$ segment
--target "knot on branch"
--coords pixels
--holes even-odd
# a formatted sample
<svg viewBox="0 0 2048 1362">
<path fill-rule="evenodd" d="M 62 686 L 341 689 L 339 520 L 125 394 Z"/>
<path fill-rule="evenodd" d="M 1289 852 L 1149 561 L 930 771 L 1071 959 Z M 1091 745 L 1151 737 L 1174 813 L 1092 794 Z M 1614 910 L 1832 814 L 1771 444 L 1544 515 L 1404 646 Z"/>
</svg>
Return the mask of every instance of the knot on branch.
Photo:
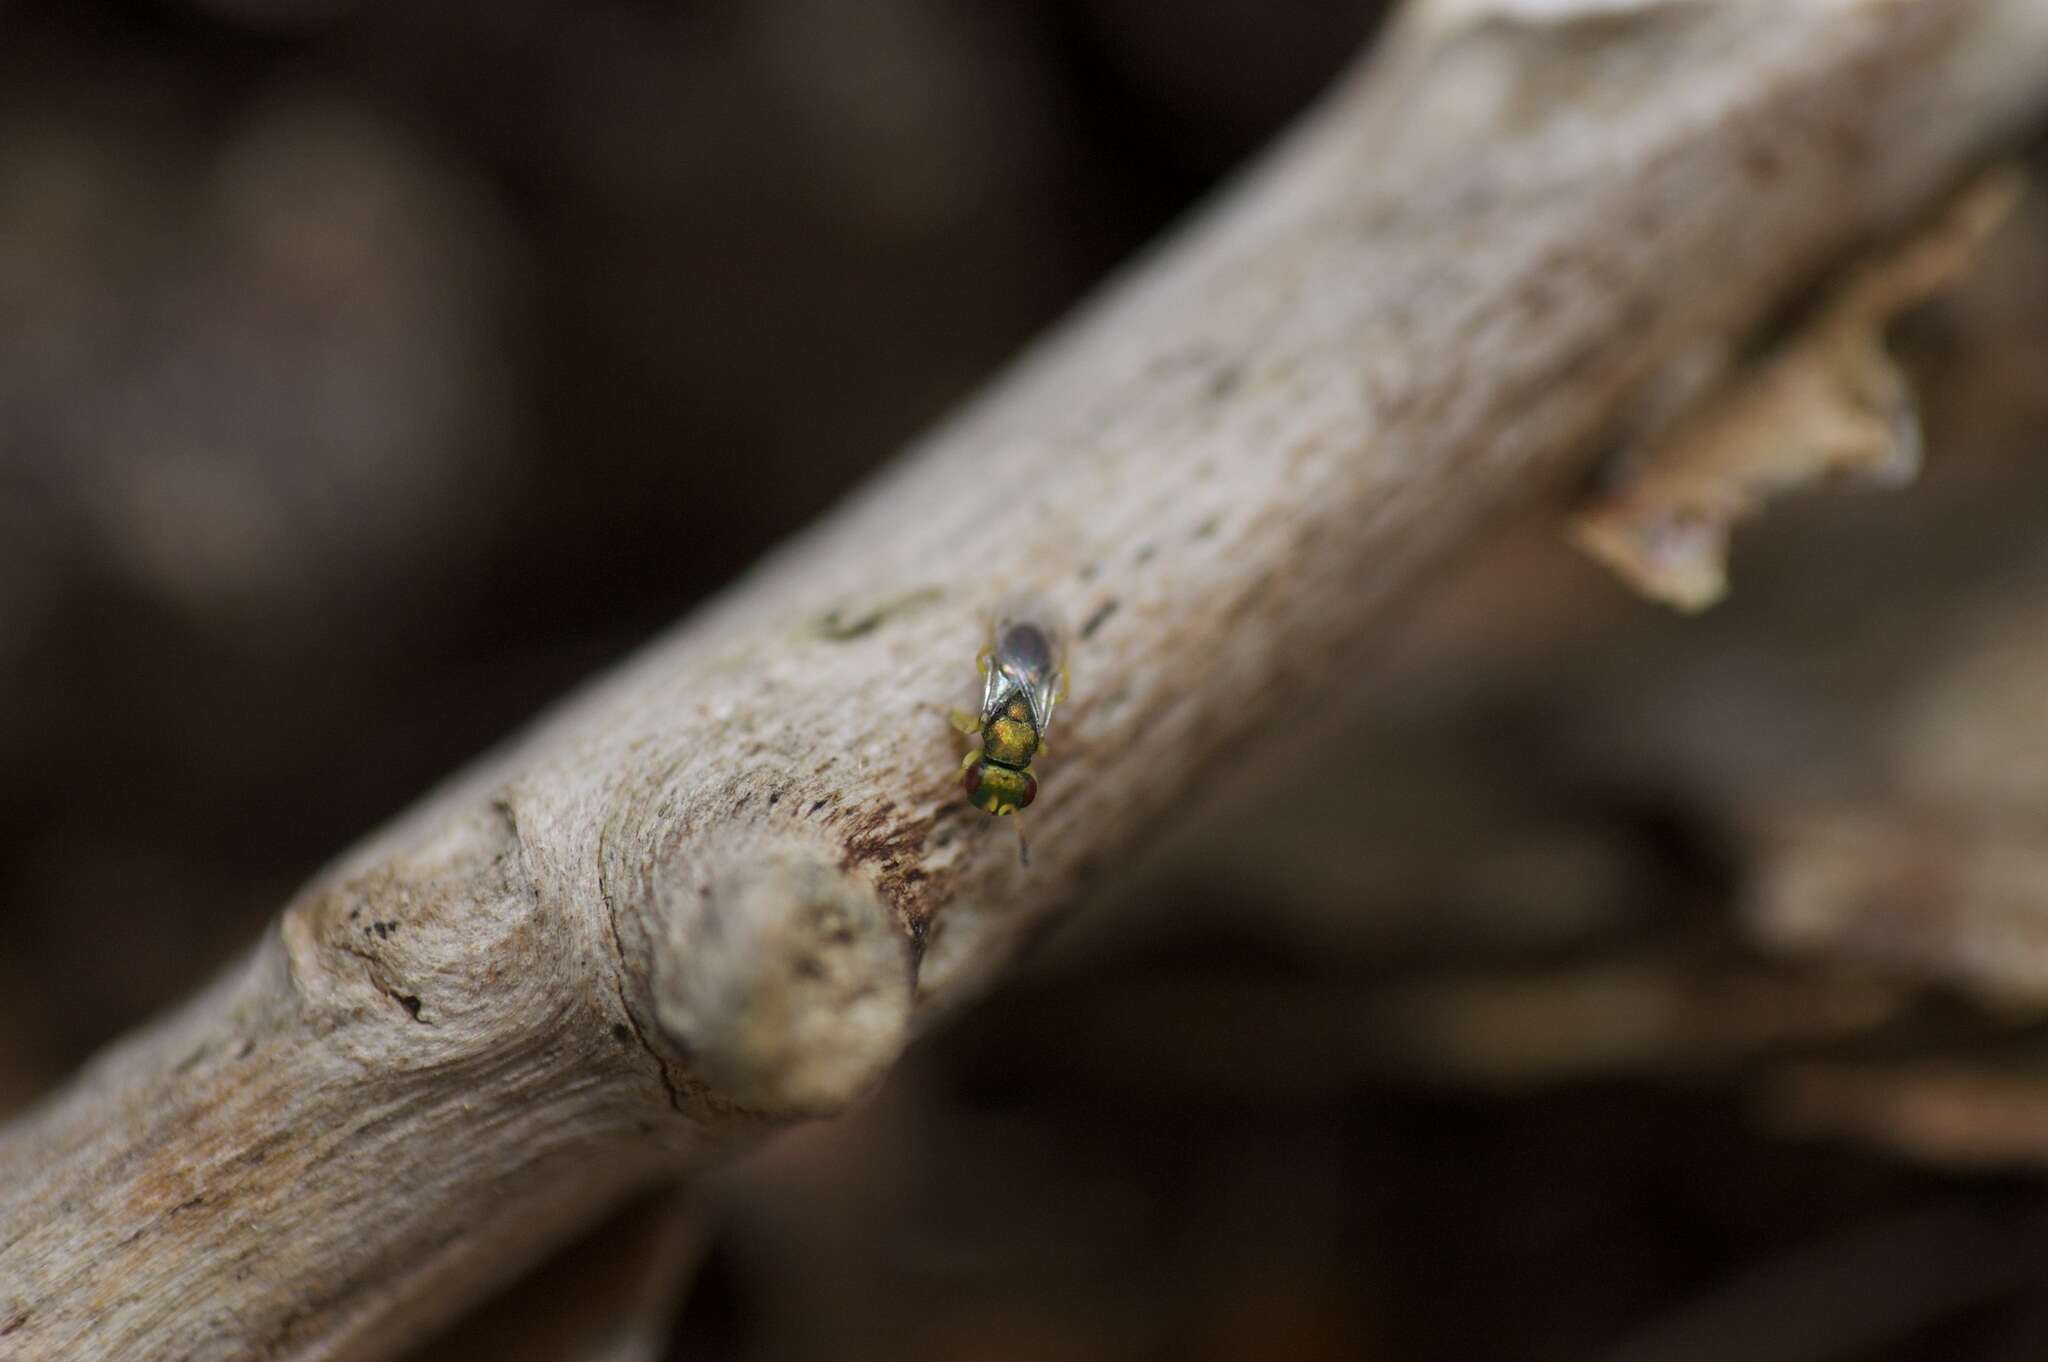
<svg viewBox="0 0 2048 1362">
<path fill-rule="evenodd" d="M 664 1037 L 687 1056 L 691 1069 L 720 1097 L 760 1111 L 791 1115 L 822 1115 L 839 1110 L 879 1082 L 904 1045 L 913 994 L 908 942 L 871 886 L 854 874 L 827 863 L 810 846 L 770 846 L 690 874 L 657 874 L 653 906 L 655 943 L 650 981 L 654 1014 Z"/>
</svg>

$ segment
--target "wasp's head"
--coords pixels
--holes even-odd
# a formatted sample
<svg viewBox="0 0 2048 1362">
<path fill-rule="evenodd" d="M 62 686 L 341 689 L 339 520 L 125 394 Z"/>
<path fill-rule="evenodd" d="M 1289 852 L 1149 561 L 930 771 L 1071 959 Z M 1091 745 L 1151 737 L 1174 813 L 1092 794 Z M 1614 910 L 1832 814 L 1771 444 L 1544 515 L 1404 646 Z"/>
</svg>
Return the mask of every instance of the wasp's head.
<svg viewBox="0 0 2048 1362">
<path fill-rule="evenodd" d="M 977 760 L 967 768 L 963 782 L 970 804 L 992 814 L 1010 814 L 1030 804 L 1035 796 L 1037 785 L 1035 777 L 1028 771 L 985 760 Z"/>
</svg>

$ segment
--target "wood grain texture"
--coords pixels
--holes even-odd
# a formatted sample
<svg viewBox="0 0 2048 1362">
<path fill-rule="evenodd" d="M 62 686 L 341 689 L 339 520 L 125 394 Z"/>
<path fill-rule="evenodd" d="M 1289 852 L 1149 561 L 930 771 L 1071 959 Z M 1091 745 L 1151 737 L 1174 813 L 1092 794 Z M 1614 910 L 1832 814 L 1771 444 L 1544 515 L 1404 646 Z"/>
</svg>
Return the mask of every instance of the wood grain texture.
<svg viewBox="0 0 2048 1362">
<path fill-rule="evenodd" d="M 1294 721 L 1372 664 L 1375 625 L 1496 512 L 1581 470 L 1658 374 L 1698 348 L 1735 345 L 1823 270 L 1954 182 L 2048 82 L 2048 38 L 2031 5 L 1980 0 L 1735 0 L 1539 24 L 1485 21 L 1449 35 L 1406 26 L 1224 197 L 1118 278 L 973 404 L 717 599 L 316 876 L 243 963 L 181 1010 L 115 1046 L 0 1138 L 0 1358 L 386 1358 L 648 1181 L 698 1167 L 796 1117 L 834 1111 L 877 1082 L 918 1024 L 967 994 L 1265 727 Z M 1020 590 L 1048 597 L 1077 630 L 1073 692 L 1054 725 L 1023 866 L 1010 828 L 962 806 L 947 707 L 971 702 L 986 613 Z"/>
</svg>

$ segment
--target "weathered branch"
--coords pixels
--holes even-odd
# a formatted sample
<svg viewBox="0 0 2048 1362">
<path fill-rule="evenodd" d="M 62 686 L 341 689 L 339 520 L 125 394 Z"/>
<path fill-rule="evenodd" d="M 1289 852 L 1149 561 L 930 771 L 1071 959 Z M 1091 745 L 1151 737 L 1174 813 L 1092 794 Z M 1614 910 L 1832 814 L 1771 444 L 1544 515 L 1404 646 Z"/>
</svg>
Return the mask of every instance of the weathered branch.
<svg viewBox="0 0 2048 1362">
<path fill-rule="evenodd" d="M 0 1141 L 0 1357 L 384 1357 L 646 1181 L 699 1165 L 793 1117 L 842 1107 L 883 1075 L 917 1018 L 961 996 L 1211 776 L 1244 739 L 1351 680 L 1373 655 L 1369 627 L 1493 512 L 1571 472 L 1665 368 L 1702 348 L 1733 347 L 1848 247 L 1896 224 L 1969 167 L 2048 75 L 2048 35 L 2024 0 L 1752 0 L 1529 26 L 1486 20 L 1451 34 L 1411 24 L 1232 193 L 1047 340 L 987 395 L 725 595 L 321 873 L 240 966 L 183 1009 L 116 1046 Z M 945 708 L 968 700 L 986 610 L 1022 588 L 1053 598 L 1082 633 L 1022 866 L 1009 828 L 962 806 Z"/>
</svg>

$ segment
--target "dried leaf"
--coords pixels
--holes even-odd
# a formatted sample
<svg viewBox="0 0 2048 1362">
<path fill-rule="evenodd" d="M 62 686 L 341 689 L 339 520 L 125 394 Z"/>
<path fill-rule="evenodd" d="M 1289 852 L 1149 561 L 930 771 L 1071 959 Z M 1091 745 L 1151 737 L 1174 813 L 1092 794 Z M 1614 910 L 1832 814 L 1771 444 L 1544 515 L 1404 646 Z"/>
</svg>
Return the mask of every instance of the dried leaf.
<svg viewBox="0 0 2048 1362">
<path fill-rule="evenodd" d="M 1686 611 L 1703 610 L 1726 592 L 1726 547 L 1731 527 L 1774 496 L 1828 477 L 1846 475 L 1880 485 L 1903 485 L 1918 472 L 1921 450 L 1917 407 L 1909 380 L 1884 347 L 1884 328 L 1899 312 L 1947 288 L 1969 268 L 1982 244 L 2006 218 L 2020 191 L 2021 175 L 2008 167 L 1992 173 L 1965 190 L 1932 228 L 1859 268 L 1790 341 L 1736 375 L 1658 440 L 1623 458 L 1616 483 L 1572 521 L 1571 539 L 1643 594 Z"/>
</svg>

